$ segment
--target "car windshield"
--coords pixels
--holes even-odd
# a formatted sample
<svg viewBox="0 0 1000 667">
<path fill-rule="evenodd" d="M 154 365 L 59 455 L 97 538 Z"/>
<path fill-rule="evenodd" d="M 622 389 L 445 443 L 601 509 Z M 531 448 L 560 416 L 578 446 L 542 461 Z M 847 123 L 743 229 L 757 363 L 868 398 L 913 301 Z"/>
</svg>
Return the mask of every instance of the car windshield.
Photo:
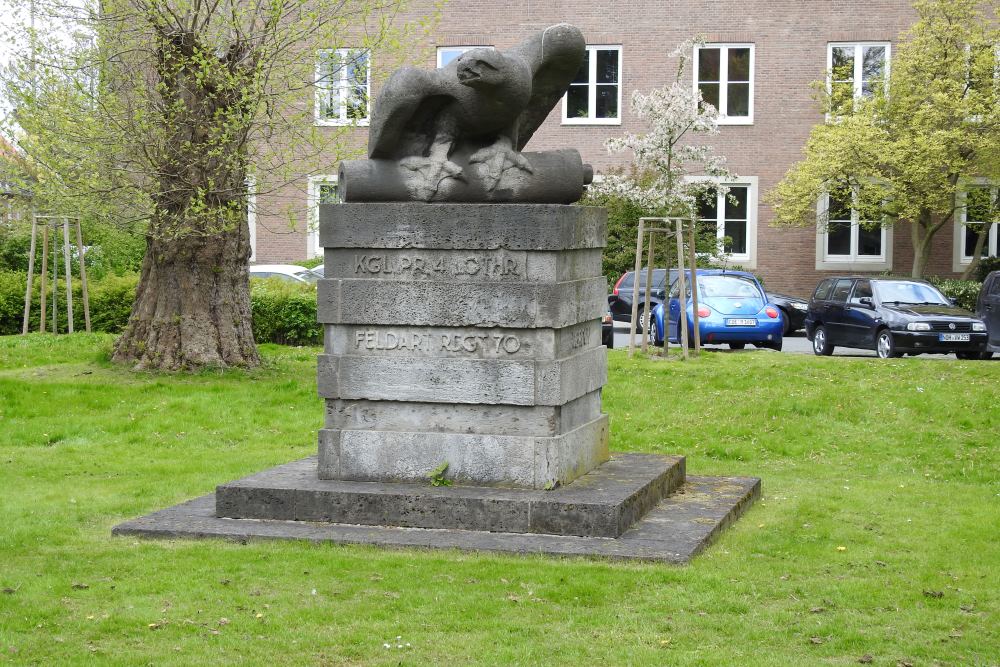
<svg viewBox="0 0 1000 667">
<path fill-rule="evenodd" d="M 950 303 L 942 293 L 929 284 L 913 281 L 875 281 L 875 290 L 879 300 L 883 303 L 946 305 Z"/>
<path fill-rule="evenodd" d="M 718 297 L 729 298 L 762 298 L 756 284 L 752 280 L 737 276 L 698 276 L 698 283 L 699 297 L 706 298 Z"/>
<path fill-rule="evenodd" d="M 300 272 L 296 272 L 295 275 L 298 278 L 308 283 L 315 283 L 322 277 L 310 270 L 305 270 Z"/>
</svg>

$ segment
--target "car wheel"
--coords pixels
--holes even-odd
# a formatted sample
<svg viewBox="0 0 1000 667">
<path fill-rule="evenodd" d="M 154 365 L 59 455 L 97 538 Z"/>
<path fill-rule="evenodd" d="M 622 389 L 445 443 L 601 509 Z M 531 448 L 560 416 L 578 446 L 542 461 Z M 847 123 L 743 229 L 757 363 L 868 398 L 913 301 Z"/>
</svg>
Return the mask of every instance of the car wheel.
<svg viewBox="0 0 1000 667">
<path fill-rule="evenodd" d="M 783 346 L 783 338 L 778 340 L 770 343 L 766 346 L 776 351 L 781 351 Z"/>
<path fill-rule="evenodd" d="M 817 326 L 813 333 L 813 347 L 814 353 L 818 356 L 831 356 L 834 350 L 834 346 L 829 344 L 826 331 L 824 326 Z"/>
<path fill-rule="evenodd" d="M 744 349 L 746 344 L 741 342 L 732 342 L 728 344 L 730 349 L 735 350 L 740 350 Z"/>
<path fill-rule="evenodd" d="M 791 332 L 791 320 L 788 312 L 781 308 L 779 308 L 783 319 L 783 336 L 788 336 Z"/>
<path fill-rule="evenodd" d="M 901 357 L 901 354 L 896 351 L 895 347 L 894 338 L 891 332 L 887 329 L 883 329 L 878 334 L 876 338 L 876 350 L 878 357 L 884 359 Z"/>
<path fill-rule="evenodd" d="M 980 360 L 988 357 L 982 356 L 987 353 L 974 352 L 960 351 L 955 353 L 957 358 L 961 360 Z"/>
<path fill-rule="evenodd" d="M 663 343 L 657 341 L 657 330 L 655 322 L 652 322 L 647 331 L 647 337 L 649 345 L 654 346 L 662 346 Z"/>
<path fill-rule="evenodd" d="M 984 360 L 990 360 L 993 356 L 993 352 L 989 351 L 985 351 L 981 353 L 980 354 L 979 359 Z"/>
<path fill-rule="evenodd" d="M 638 312 L 637 318 L 637 333 L 641 333 L 649 331 L 650 327 L 647 325 L 649 324 L 647 314 L 643 308 L 640 308 Z"/>
</svg>

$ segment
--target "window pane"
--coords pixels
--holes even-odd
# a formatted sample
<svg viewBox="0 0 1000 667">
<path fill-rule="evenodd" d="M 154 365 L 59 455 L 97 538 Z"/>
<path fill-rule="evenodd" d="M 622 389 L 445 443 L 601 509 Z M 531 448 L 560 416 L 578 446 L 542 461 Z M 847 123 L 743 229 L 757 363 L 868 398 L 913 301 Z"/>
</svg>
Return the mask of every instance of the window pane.
<svg viewBox="0 0 1000 667">
<path fill-rule="evenodd" d="M 851 46 L 834 46 L 832 49 L 832 57 L 831 61 L 833 76 L 833 80 L 853 80 L 855 47 Z"/>
<path fill-rule="evenodd" d="M 850 255 L 851 251 L 851 227 L 850 223 L 836 222 L 831 221 L 828 225 L 827 234 L 827 255 Z"/>
<path fill-rule="evenodd" d="M 713 223 L 717 222 L 717 200 L 718 196 L 716 190 L 712 190 L 699 197 L 698 206 L 698 218 L 702 220 L 709 221 Z"/>
<path fill-rule="evenodd" d="M 983 225 L 979 224 L 976 224 L 965 227 L 965 236 L 963 257 L 972 257 L 975 251 L 975 247 L 980 234 L 983 230 Z M 986 256 L 988 253 L 988 244 L 984 242 L 981 255 Z"/>
<path fill-rule="evenodd" d="M 596 53 L 596 83 L 618 83 L 618 78 L 619 50 L 598 50 Z"/>
<path fill-rule="evenodd" d="M 746 220 L 748 204 L 747 199 L 748 188 L 745 186 L 739 186 L 735 187 L 730 187 L 725 199 L 725 216 L 726 220 Z"/>
<path fill-rule="evenodd" d="M 726 251 L 736 254 L 747 254 L 747 241 L 746 236 L 747 224 L 745 220 L 734 221 L 728 219 L 725 223 L 724 235 L 728 238 L 726 245 Z"/>
<path fill-rule="evenodd" d="M 728 51 L 728 80 L 731 82 L 749 82 L 750 78 L 750 48 L 730 48 Z"/>
<path fill-rule="evenodd" d="M 815 291 L 814 298 L 818 300 L 823 300 L 828 299 L 832 290 L 834 283 L 833 279 L 828 279 L 821 282 Z"/>
<path fill-rule="evenodd" d="M 828 218 L 831 224 L 835 221 L 845 221 L 850 222 L 852 218 L 851 213 L 851 198 L 849 193 L 839 192 L 834 192 L 829 194 L 828 203 Z"/>
<path fill-rule="evenodd" d="M 986 188 L 972 188 L 966 194 L 966 222 L 985 222 L 991 219 L 990 211 L 991 207 L 991 192 Z"/>
<path fill-rule="evenodd" d="M 579 84 L 585 84 L 589 82 L 589 64 L 590 52 L 589 50 L 585 52 L 583 60 L 577 74 L 572 83 Z"/>
<path fill-rule="evenodd" d="M 869 229 L 859 226 L 858 231 L 858 255 L 865 256 L 880 256 L 882 253 L 882 235 L 881 228 L 877 227 L 873 229 Z"/>
<path fill-rule="evenodd" d="M 567 118 L 587 118 L 589 114 L 588 109 L 588 87 L 585 85 L 571 85 L 567 92 Z"/>
<path fill-rule="evenodd" d="M 323 204 L 339 202 L 336 183 L 320 183 L 318 187 L 318 203 Z"/>
<path fill-rule="evenodd" d="M 618 100 L 617 95 L 618 89 L 618 85 L 598 85 L 596 88 L 596 118 L 618 118 Z"/>
<path fill-rule="evenodd" d="M 836 284 L 830 298 L 835 301 L 845 301 L 850 292 L 853 283 L 853 279 L 839 279 Z"/>
<path fill-rule="evenodd" d="M 727 115 L 731 117 L 744 117 L 749 116 L 749 107 L 750 83 L 729 83 L 728 88 Z"/>
<path fill-rule="evenodd" d="M 718 82 L 720 79 L 720 48 L 702 48 L 698 50 L 698 66 L 699 70 L 698 77 L 698 81 Z"/>
<path fill-rule="evenodd" d="M 863 298 L 872 298 L 873 294 L 870 281 L 866 280 L 859 280 L 855 285 L 853 292 L 850 299 L 850 302 L 860 304 L 860 300 Z"/>
<path fill-rule="evenodd" d="M 703 83 L 699 84 L 703 104 L 711 105 L 718 110 L 719 98 L 719 84 L 710 84 Z"/>
<path fill-rule="evenodd" d="M 884 70 L 885 54 L 885 46 L 871 46 L 863 48 L 862 67 L 862 78 L 866 81 L 882 76 Z"/>
</svg>

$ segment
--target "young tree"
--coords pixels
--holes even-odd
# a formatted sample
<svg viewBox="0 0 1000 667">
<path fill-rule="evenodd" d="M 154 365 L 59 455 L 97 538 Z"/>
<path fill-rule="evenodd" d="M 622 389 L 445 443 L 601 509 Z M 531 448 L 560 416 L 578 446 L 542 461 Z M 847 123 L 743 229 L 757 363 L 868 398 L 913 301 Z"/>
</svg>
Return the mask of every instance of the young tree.
<svg viewBox="0 0 1000 667">
<path fill-rule="evenodd" d="M 113 359 L 143 368 L 176 369 L 209 366 L 255 366 L 260 362 L 251 332 L 248 273 L 250 248 L 247 216 L 251 182 L 257 193 L 269 192 L 356 153 L 346 142 L 350 128 L 315 128 L 313 118 L 317 48 L 340 57 L 322 72 L 336 80 L 324 87 L 358 115 L 364 115 L 369 52 L 389 70 L 409 31 L 426 27 L 421 21 L 394 28 L 400 0 L 281 0 L 266 3 L 235 0 L 89 0 L 84 4 L 34 0 L 31 8 L 43 16 L 45 25 L 62 24 L 42 39 L 31 30 L 24 31 L 24 49 L 5 81 L 20 146 L 41 169 L 35 189 L 47 206 L 85 208 L 100 216 L 144 221 L 147 248 L 129 326 L 116 343 Z"/>
<path fill-rule="evenodd" d="M 700 91 L 694 89 L 683 73 L 698 40 L 687 40 L 669 55 L 677 60 L 677 68 L 673 83 L 645 94 L 635 91 L 631 100 L 632 113 L 647 122 L 649 129 L 645 134 L 628 133 L 619 138 L 610 139 L 605 143 L 610 153 L 630 151 L 633 157 L 631 173 L 607 173 L 601 181 L 591 187 L 592 196 L 616 198 L 628 202 L 648 216 L 679 216 L 691 218 L 696 216 L 699 198 L 718 189 L 718 183 L 735 177 L 725 167 L 725 157 L 714 155 L 711 146 L 692 143 L 697 136 L 709 137 L 718 134 L 718 111 L 701 99 Z M 689 177 L 696 176 L 711 176 L 713 180 Z"/>
<path fill-rule="evenodd" d="M 886 83 L 873 85 L 869 96 L 857 100 L 838 83 L 853 78 L 851 72 L 828 72 L 829 80 L 837 83 L 816 84 L 829 122 L 813 127 L 803 158 L 767 196 L 775 208 L 775 224 L 806 225 L 817 223 L 817 200 L 841 201 L 859 211 L 858 217 L 873 226 L 909 223 L 914 251 L 912 277 L 923 277 L 936 234 L 963 212 L 970 180 L 979 176 L 995 182 L 1000 175 L 1000 92 L 998 5 L 974 0 L 917 0 L 914 5 L 919 17 L 894 53 Z M 826 225 L 830 218 L 830 210 L 820 212 L 818 224 Z M 997 206 L 992 207 L 992 220 L 981 221 L 991 224 L 997 221 Z M 984 5 L 992 5 L 992 17 L 981 13 Z M 975 269 L 978 251 L 969 272 Z"/>
</svg>

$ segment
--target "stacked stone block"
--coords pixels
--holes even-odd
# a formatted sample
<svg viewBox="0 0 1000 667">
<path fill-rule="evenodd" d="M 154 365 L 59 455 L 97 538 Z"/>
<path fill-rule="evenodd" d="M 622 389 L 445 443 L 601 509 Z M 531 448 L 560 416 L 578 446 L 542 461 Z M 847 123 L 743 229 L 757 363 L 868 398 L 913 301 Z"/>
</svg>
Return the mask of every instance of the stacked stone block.
<svg viewBox="0 0 1000 667">
<path fill-rule="evenodd" d="M 608 376 L 600 322 L 606 303 L 607 284 L 601 273 L 601 250 L 605 243 L 606 214 L 603 209 L 562 205 L 392 204 L 351 203 L 321 206 L 320 240 L 325 250 L 326 279 L 318 286 L 318 315 L 325 328 L 325 350 L 319 361 L 319 392 L 326 400 L 326 423 L 319 436 L 319 475 L 320 479 L 393 482 L 422 480 L 447 462 L 445 477 L 467 484 L 542 489 L 569 483 L 608 459 L 608 418 L 601 413 L 600 391 Z"/>
</svg>

